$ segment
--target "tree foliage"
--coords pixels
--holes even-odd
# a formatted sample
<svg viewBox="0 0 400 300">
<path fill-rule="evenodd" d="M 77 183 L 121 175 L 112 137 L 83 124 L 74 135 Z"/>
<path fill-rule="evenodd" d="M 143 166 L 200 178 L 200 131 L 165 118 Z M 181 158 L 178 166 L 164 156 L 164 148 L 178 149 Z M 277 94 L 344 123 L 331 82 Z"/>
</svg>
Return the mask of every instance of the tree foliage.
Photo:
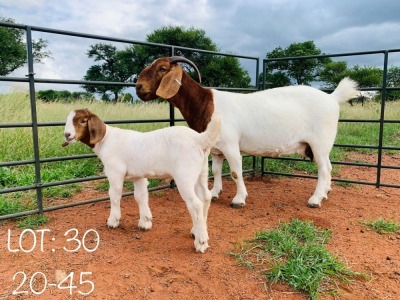
<svg viewBox="0 0 400 300">
<path fill-rule="evenodd" d="M 27 63 L 27 56 L 25 38 L 25 30 L 19 29 L 0 26 L 0 76 L 5 76 L 9 74 Z M 33 58 L 35 63 L 41 62 L 45 58 L 50 57 L 50 52 L 45 50 L 48 45 L 48 41 L 42 39 L 32 40 Z M 14 19 L 0 17 L 0 22 L 15 23 Z"/>
<path fill-rule="evenodd" d="M 96 61 L 102 63 L 91 66 L 87 71 L 84 79 L 91 81 L 106 81 L 131 82 L 135 80 L 140 72 L 150 63 L 157 58 L 165 56 L 171 56 L 169 47 L 157 46 L 133 45 L 120 50 L 109 44 L 97 44 L 90 47 L 87 53 L 88 57 L 92 58 Z M 193 61 L 198 67 L 201 73 L 204 85 L 220 87 L 248 87 L 251 80 L 247 71 L 242 68 L 237 58 L 206 54 L 199 51 L 194 51 L 176 48 L 174 54 L 176 56 L 183 56 Z M 181 47 L 211 51 L 218 51 L 216 44 L 208 37 L 206 36 L 205 31 L 199 29 L 168 26 L 156 30 L 147 36 L 146 41 L 152 43 L 178 46 Z M 106 85 L 84 85 L 85 90 L 92 93 L 97 93 L 101 95 L 102 99 L 109 100 L 110 96 L 110 92 L 115 95 L 113 101 L 120 99 L 119 95 L 125 87 Z M 181 66 L 192 76 L 197 79 L 197 75 L 191 67 L 184 64 Z"/>
<path fill-rule="evenodd" d="M 344 77 L 349 77 L 357 82 L 360 88 L 381 88 L 383 79 L 383 70 L 375 66 L 364 66 L 356 65 L 349 67 L 346 61 L 334 61 L 330 58 L 314 58 L 310 59 L 305 59 L 273 60 L 267 62 L 266 87 L 270 88 L 295 84 L 309 84 L 313 81 L 319 81 L 323 88 L 334 89 Z M 303 43 L 295 43 L 286 48 L 278 47 L 266 55 L 267 59 L 305 56 L 312 56 L 322 54 L 321 50 L 316 47 L 313 41 L 307 41 Z M 400 67 L 393 66 L 389 68 L 387 76 L 387 87 L 393 87 L 400 88 Z M 387 93 L 387 100 L 396 100 L 400 99 L 400 90 L 389 90 Z M 261 85 L 263 74 L 260 74 L 258 81 Z"/>
<path fill-rule="evenodd" d="M 361 88 L 366 87 L 381 87 L 382 85 L 382 80 L 383 70 L 380 68 L 373 66 L 362 66 L 356 65 L 349 69 L 347 70 L 346 75 L 356 81 Z"/>
<path fill-rule="evenodd" d="M 356 65 L 350 68 L 348 66 L 346 61 L 340 61 L 336 62 L 331 62 L 325 65 L 325 67 L 320 73 L 320 79 L 324 87 L 329 88 L 335 88 L 343 77 L 349 77 L 354 80 L 358 83 L 359 87 L 363 88 L 370 87 L 380 87 L 382 84 L 382 76 L 383 72 L 380 68 L 373 66 L 364 66 Z"/>
<path fill-rule="evenodd" d="M 320 72 L 319 76 L 321 81 L 322 81 L 324 87 L 327 88 L 334 89 L 338 84 L 344 77 L 348 76 L 347 71 L 348 73 L 348 66 L 346 61 L 330 61 L 332 62 L 328 62 Z"/>
<path fill-rule="evenodd" d="M 36 98 L 44 102 L 73 102 L 79 100 L 90 100 L 90 101 L 94 100 L 94 98 L 92 94 L 84 92 L 71 92 L 67 90 L 58 91 L 50 89 L 51 90 L 41 90 L 36 93 Z"/>
<path fill-rule="evenodd" d="M 233 57 L 222 56 L 205 53 L 198 51 L 176 48 L 174 48 L 174 56 L 183 56 L 194 62 L 200 70 L 202 77 L 202 84 L 206 86 L 221 87 L 240 87 L 247 88 L 251 80 L 247 71 L 242 68 L 238 59 Z M 219 50 L 217 46 L 206 34 L 204 30 L 192 28 L 186 29 L 180 26 L 167 26 L 156 30 L 147 36 L 147 42 L 170 45 L 187 48 L 204 50 L 216 52 Z M 137 62 L 141 69 L 154 60 L 160 57 L 171 55 L 169 48 L 163 48 L 143 46 L 134 46 L 135 51 L 140 57 Z M 196 74 L 191 67 L 183 65 L 186 72 L 196 79 Z"/>
<path fill-rule="evenodd" d="M 135 65 L 129 51 L 119 50 L 114 46 L 109 44 L 99 43 L 98 44 L 92 45 L 87 52 L 88 57 L 91 58 L 100 63 L 92 66 L 87 70 L 84 80 L 89 81 L 129 82 L 133 82 L 133 77 L 132 70 Z M 126 87 L 114 85 L 92 85 L 88 84 L 82 86 L 87 92 L 100 94 L 103 100 L 110 101 L 110 96 L 107 92 L 111 92 L 114 97 L 113 101 L 118 101 L 120 93 Z"/>
<path fill-rule="evenodd" d="M 315 58 L 311 59 L 281 60 L 267 62 L 267 87 L 273 87 L 282 86 L 283 84 L 287 85 L 289 83 L 309 85 L 312 81 L 318 80 L 319 74 L 327 63 L 331 62 L 331 58 Z M 265 55 L 267 59 L 291 57 L 307 56 L 318 55 L 322 54 L 321 50 L 317 48 L 313 41 L 307 41 L 300 43 L 294 43 L 285 48 L 278 47 Z"/>
<path fill-rule="evenodd" d="M 387 87 L 396 88 L 400 88 L 400 67 L 396 66 L 391 66 L 388 71 L 387 78 Z M 387 99 L 391 101 L 396 100 L 400 100 L 400 90 L 389 90 L 387 93 Z"/>
</svg>

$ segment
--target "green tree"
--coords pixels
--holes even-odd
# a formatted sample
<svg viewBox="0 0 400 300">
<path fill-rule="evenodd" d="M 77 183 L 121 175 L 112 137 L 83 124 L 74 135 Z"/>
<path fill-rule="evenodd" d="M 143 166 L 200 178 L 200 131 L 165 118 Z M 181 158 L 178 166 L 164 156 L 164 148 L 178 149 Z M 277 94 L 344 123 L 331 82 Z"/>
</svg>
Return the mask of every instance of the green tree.
<svg viewBox="0 0 400 300">
<path fill-rule="evenodd" d="M 27 58 L 25 38 L 25 30 L 1 26 L 0 27 L 0 76 L 5 76 L 9 74 L 27 63 Z M 45 58 L 50 57 L 50 52 L 45 50 L 49 42 L 43 39 L 40 39 L 32 41 L 33 56 L 34 62 L 41 62 Z M 15 23 L 14 19 L 0 17 L 0 22 Z"/>
<path fill-rule="evenodd" d="M 319 75 L 320 79 L 323 83 L 323 86 L 326 88 L 334 89 L 338 84 L 344 77 L 348 76 L 348 69 L 347 62 L 345 61 L 338 61 L 336 62 L 332 61 L 325 64 L 323 69 L 320 71 Z"/>
<path fill-rule="evenodd" d="M 89 81 L 99 81 L 122 82 L 133 82 L 133 72 L 135 64 L 134 61 L 130 55 L 130 51 L 123 50 L 119 50 L 114 46 L 109 44 L 100 43 L 92 45 L 87 52 L 87 56 L 102 64 L 92 65 L 87 71 L 84 80 Z M 113 101 L 118 101 L 119 95 L 126 87 L 114 85 L 94 85 L 88 84 L 82 86 L 87 92 L 100 94 L 103 100 L 110 101 L 109 91 L 114 97 Z"/>
<path fill-rule="evenodd" d="M 349 69 L 346 73 L 346 75 L 356 81 L 361 88 L 366 87 L 381 87 L 382 85 L 382 76 L 383 72 L 380 68 L 373 66 L 366 66 L 362 67 L 358 65 L 356 65 Z"/>
<path fill-rule="evenodd" d="M 387 79 L 387 87 L 398 88 L 400 88 L 400 67 L 395 66 L 391 66 L 388 70 Z M 387 99 L 391 101 L 398 100 L 400 100 L 400 90 L 389 90 L 387 93 Z"/>
<path fill-rule="evenodd" d="M 141 71 L 147 65 L 157 58 L 171 55 L 169 47 L 136 45 L 126 47 L 125 49 L 119 50 L 115 47 L 109 44 L 97 44 L 91 46 L 87 53 L 88 57 L 102 63 L 91 66 L 87 71 L 84 79 L 88 81 L 103 81 L 126 82 L 133 82 Z M 174 55 L 179 56 L 183 56 L 193 61 L 198 67 L 201 72 L 204 85 L 218 87 L 248 87 L 251 81 L 247 71 L 242 68 L 238 58 L 207 54 L 197 51 L 176 49 Z M 210 38 L 206 36 L 204 31 L 192 28 L 186 30 L 185 28 L 169 26 L 158 29 L 147 36 L 147 42 L 160 44 L 180 46 L 187 48 L 199 49 L 211 51 L 218 51 L 217 47 Z M 113 94 L 113 101 L 121 101 L 126 98 L 120 96 L 125 87 L 109 85 L 93 85 L 87 84 L 82 87 L 88 92 L 100 94 L 102 99 L 106 101 L 110 101 L 110 93 Z M 195 79 L 197 75 L 192 68 L 186 65 L 181 66 Z"/>
<path fill-rule="evenodd" d="M 194 51 L 176 48 L 174 52 L 174 56 L 183 56 L 191 60 L 196 64 L 200 71 L 202 76 L 202 84 L 207 86 L 222 87 L 240 87 L 247 88 L 251 81 L 247 71 L 242 68 L 237 58 L 207 54 L 198 51 Z M 192 28 L 187 29 L 179 26 L 167 26 L 156 30 L 147 36 L 146 42 L 178 46 L 188 48 L 205 50 L 218 52 L 219 50 L 217 46 L 206 34 L 204 30 Z M 137 45 L 132 47 L 132 52 L 139 69 L 142 70 L 147 64 L 160 57 L 171 55 L 169 48 L 159 47 L 153 47 Z M 183 65 L 186 71 L 195 78 L 197 75 L 191 67 Z"/>
<path fill-rule="evenodd" d="M 87 100 L 91 101 L 94 100 L 93 95 L 89 93 L 83 92 L 71 92 L 67 90 L 58 91 L 50 89 L 51 90 L 41 90 L 36 93 L 36 98 L 44 102 L 60 102 L 69 103 L 78 100 Z"/>
<path fill-rule="evenodd" d="M 332 89 L 336 88 L 339 82 L 345 77 L 349 77 L 357 82 L 360 88 L 365 88 L 382 87 L 382 69 L 374 66 L 363 66 L 356 65 L 349 69 L 346 61 L 339 61 L 337 62 L 331 62 L 325 65 L 324 69 L 320 72 L 320 78 L 323 83 L 324 87 Z M 364 102 L 366 98 L 361 95 L 351 103 L 356 102 Z"/>
<path fill-rule="evenodd" d="M 310 59 L 275 61 L 270 61 L 266 63 L 267 71 L 267 87 L 276 87 L 276 84 L 286 84 L 290 82 L 296 84 L 309 84 L 313 81 L 319 80 L 319 74 L 320 72 L 326 64 L 332 61 L 330 58 L 315 58 Z M 266 54 L 266 59 L 304 56 L 321 55 L 322 53 L 320 49 L 316 47 L 313 41 L 308 41 L 301 43 L 294 43 L 285 48 L 278 47 Z"/>
<path fill-rule="evenodd" d="M 280 71 L 276 71 L 268 74 L 266 80 L 266 88 L 282 87 L 291 85 L 291 83 L 290 79 L 284 72 Z M 258 82 L 261 89 L 262 87 L 263 77 L 263 73 L 262 73 L 258 75 L 260 76 L 259 77 Z"/>
</svg>

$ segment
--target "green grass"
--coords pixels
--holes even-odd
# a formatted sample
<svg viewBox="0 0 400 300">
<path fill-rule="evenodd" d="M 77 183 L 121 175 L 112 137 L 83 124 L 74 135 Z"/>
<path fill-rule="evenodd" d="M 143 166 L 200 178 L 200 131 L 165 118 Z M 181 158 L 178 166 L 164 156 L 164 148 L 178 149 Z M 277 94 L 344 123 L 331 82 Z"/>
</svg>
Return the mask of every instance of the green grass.
<svg viewBox="0 0 400 300">
<path fill-rule="evenodd" d="M 338 134 L 336 140 L 336 144 L 353 144 L 377 146 L 379 141 L 379 123 L 355 123 L 341 122 L 339 125 Z M 370 101 L 364 106 L 359 105 L 351 106 L 348 104 L 343 104 L 340 119 L 357 119 L 378 120 L 380 117 L 380 103 Z M 383 135 L 383 144 L 386 146 L 400 147 L 400 124 L 385 124 Z M 387 102 L 385 110 L 385 120 L 399 120 L 400 114 L 400 101 L 393 102 Z M 362 149 L 357 149 L 357 151 L 364 153 L 375 153 L 376 150 Z M 386 153 L 394 153 L 390 151 L 386 151 Z"/>
<path fill-rule="evenodd" d="M 329 230 L 317 228 L 310 222 L 302 221 L 293 218 L 289 223 L 281 223 L 277 229 L 257 232 L 253 239 L 237 246 L 236 252 L 231 253 L 240 263 L 265 277 L 272 283 L 282 282 L 287 284 L 297 291 L 308 294 L 310 299 L 318 299 L 321 294 L 326 293 L 335 294 L 339 292 L 335 289 L 340 281 L 346 283 L 355 278 L 362 277 L 362 275 L 352 271 L 338 258 L 329 252 L 325 246 L 329 241 L 331 234 Z"/>
<path fill-rule="evenodd" d="M 10 196 L 0 195 L 0 215 L 5 215 L 10 214 L 17 213 L 33 209 L 35 206 L 33 199 L 29 201 L 25 201 L 21 200 L 19 196 L 16 193 Z"/>
<path fill-rule="evenodd" d="M 24 229 L 33 229 L 37 227 L 45 224 L 51 221 L 50 220 L 48 217 L 41 215 L 31 215 L 18 220 L 17 225 L 17 227 Z"/>
<path fill-rule="evenodd" d="M 400 223 L 387 220 L 386 220 L 382 218 L 378 218 L 377 220 L 371 221 L 362 222 L 362 225 L 364 225 L 370 228 L 376 232 L 380 234 L 384 234 L 395 233 L 400 230 Z"/>
</svg>

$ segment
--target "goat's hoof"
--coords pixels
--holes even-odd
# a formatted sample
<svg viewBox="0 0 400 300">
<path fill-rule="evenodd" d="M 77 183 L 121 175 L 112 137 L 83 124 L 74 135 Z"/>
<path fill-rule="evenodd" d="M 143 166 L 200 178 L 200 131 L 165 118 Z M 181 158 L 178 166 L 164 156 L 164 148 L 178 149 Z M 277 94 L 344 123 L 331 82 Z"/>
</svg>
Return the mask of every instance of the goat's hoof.
<svg viewBox="0 0 400 300">
<path fill-rule="evenodd" d="M 243 208 L 245 205 L 245 203 L 232 203 L 229 205 L 233 208 Z"/>
<path fill-rule="evenodd" d="M 308 203 L 307 206 L 310 208 L 320 208 L 321 206 L 321 204 L 317 204 L 313 203 L 312 204 Z"/>
<path fill-rule="evenodd" d="M 217 194 L 216 196 L 215 193 L 211 193 L 215 195 L 213 197 L 212 195 L 211 201 L 213 202 L 217 201 L 219 197 L 222 193 L 222 190 L 220 190 Z"/>
<path fill-rule="evenodd" d="M 151 228 L 139 227 L 138 226 L 139 230 L 145 231 L 149 231 L 150 229 Z"/>
<path fill-rule="evenodd" d="M 146 231 L 151 229 L 152 227 L 152 218 L 150 217 L 143 217 L 139 219 L 138 226 L 139 229 L 142 230 Z"/>
<path fill-rule="evenodd" d="M 120 220 L 118 219 L 108 219 L 107 222 L 107 226 L 110 228 L 117 228 L 119 225 Z"/>
<path fill-rule="evenodd" d="M 196 245 L 196 241 L 195 244 L 196 253 L 197 252 L 205 253 L 205 252 L 207 248 L 209 248 L 208 242 L 206 240 L 205 242 L 201 242 Z"/>
<path fill-rule="evenodd" d="M 152 228 L 152 224 L 148 224 L 146 225 L 138 225 L 139 230 L 147 231 L 151 229 Z"/>
</svg>

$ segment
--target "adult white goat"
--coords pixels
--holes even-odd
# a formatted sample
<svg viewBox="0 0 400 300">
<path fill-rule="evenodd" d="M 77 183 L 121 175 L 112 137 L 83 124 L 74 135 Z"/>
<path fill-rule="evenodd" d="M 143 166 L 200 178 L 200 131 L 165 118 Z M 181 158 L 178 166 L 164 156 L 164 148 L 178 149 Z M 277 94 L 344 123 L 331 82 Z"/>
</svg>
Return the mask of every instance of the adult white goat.
<svg viewBox="0 0 400 300">
<path fill-rule="evenodd" d="M 213 199 L 217 198 L 222 191 L 222 184 L 221 173 L 224 155 L 230 165 L 231 175 L 237 186 L 237 193 L 232 202 L 231 207 L 244 207 L 247 194 L 242 175 L 242 160 L 240 152 L 260 156 L 277 156 L 296 153 L 316 161 L 318 168 L 318 182 L 315 192 L 308 201 L 309 207 L 320 207 L 322 200 L 327 198 L 327 194 L 331 189 L 331 165 L 329 157 L 337 131 L 337 126 L 339 114 L 339 103 L 343 102 L 357 96 L 357 84 L 348 78 L 344 78 L 332 94 L 327 94 L 317 89 L 306 86 L 292 86 L 261 91 L 249 94 L 233 93 L 204 88 L 188 76 L 177 63 L 183 62 L 193 66 L 200 76 L 198 69 L 194 63 L 182 57 L 158 58 L 140 73 L 136 86 L 137 95 L 145 102 L 160 97 L 165 99 L 179 109 L 190 127 L 199 132 L 204 131 L 213 114 L 217 113 L 221 120 L 221 134 L 220 139 L 211 151 L 213 163 L 212 168 L 215 177 L 212 192 Z"/>
<path fill-rule="evenodd" d="M 200 134 L 189 128 L 181 126 L 170 127 L 145 133 L 122 129 L 106 125 L 98 116 L 86 109 L 72 110 L 67 118 L 64 134 L 65 138 L 64 146 L 76 141 L 80 141 L 92 148 L 104 165 L 104 171 L 109 181 L 109 193 L 111 204 L 111 209 L 107 224 L 113 228 L 118 227 L 121 216 L 120 203 L 124 179 L 132 179 L 134 186 L 134 197 L 138 204 L 140 217 L 138 225 L 140 229 L 149 230 L 152 226 L 152 216 L 148 203 L 147 178 L 174 178 L 178 189 L 188 208 L 193 222 L 192 234 L 195 238 L 194 244 L 197 252 L 204 252 L 208 247 L 207 218 L 208 210 L 211 200 L 211 194 L 208 188 L 208 157 L 211 147 L 216 141 L 220 132 L 220 120 L 217 116 L 211 121 L 205 132 Z"/>
</svg>

